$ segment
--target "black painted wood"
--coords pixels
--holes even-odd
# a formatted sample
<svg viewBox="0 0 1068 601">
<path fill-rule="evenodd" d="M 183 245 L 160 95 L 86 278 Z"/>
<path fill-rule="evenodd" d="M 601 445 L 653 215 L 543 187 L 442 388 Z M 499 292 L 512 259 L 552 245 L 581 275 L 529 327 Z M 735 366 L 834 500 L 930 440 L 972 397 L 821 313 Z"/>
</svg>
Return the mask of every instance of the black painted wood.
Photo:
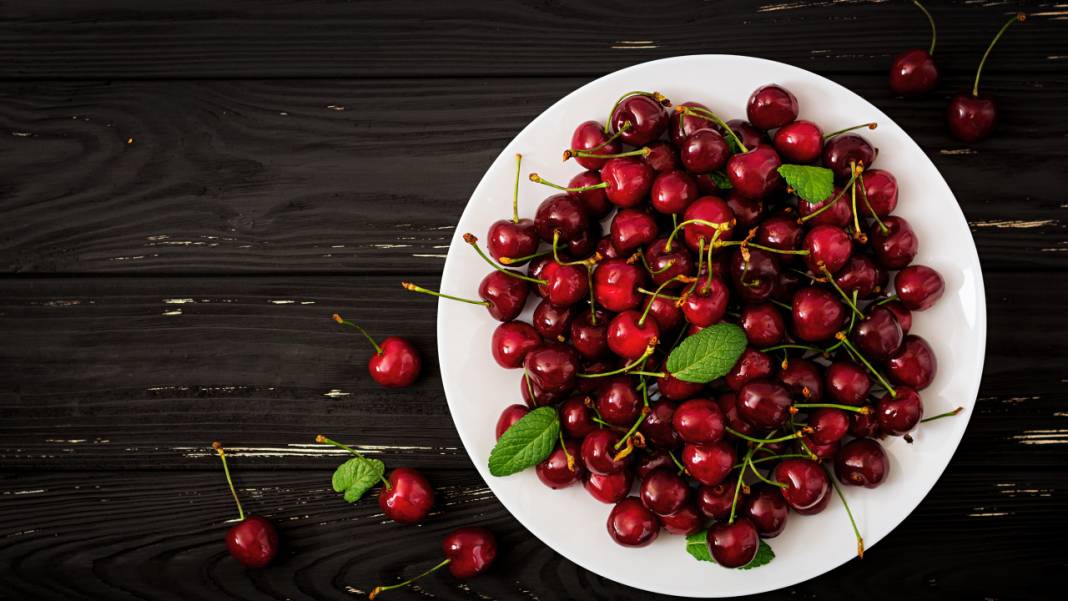
<svg viewBox="0 0 1068 601">
<path fill-rule="evenodd" d="M 583 571 L 541 544 L 507 514 L 474 471 L 452 426 L 435 370 L 434 301 L 405 294 L 396 283 L 406 274 L 435 285 L 452 228 L 483 169 L 518 130 L 554 100 L 595 76 L 651 58 L 706 52 L 733 52 L 783 60 L 824 74 L 872 100 L 918 139 L 954 189 L 976 238 L 986 273 L 990 330 L 986 368 L 970 429 L 947 472 L 917 511 L 867 555 L 814 580 L 758 599 L 1058 599 L 1056 574 L 1064 570 L 1066 463 L 1066 210 L 1068 11 L 1056 3 L 934 3 L 945 81 L 931 99 L 892 99 L 884 82 L 889 56 L 906 45 L 924 44 L 926 23 L 908 2 L 526 3 L 142 2 L 102 0 L 87 3 L 35 2 L 0 7 L 0 599 L 353 599 L 380 583 L 417 572 L 434 562 L 441 534 L 458 525 L 483 522 L 499 533 L 505 551 L 495 572 L 462 586 L 442 575 L 394 599 L 657 599 Z M 329 470 L 339 457 L 311 442 L 324 429 L 388 460 L 425 469 L 444 501 L 424 527 L 404 528 L 385 522 L 372 499 L 350 507 L 329 490 Z M 280 565 L 248 573 L 226 557 L 220 538 L 233 512 L 220 473 L 204 447 L 216 437 L 233 446 L 239 485 L 254 510 L 279 519 L 288 550 Z M 948 139 L 941 120 L 946 95 L 964 86 L 985 42 L 1005 16 L 1023 7 L 1034 16 L 1003 39 L 989 66 L 985 87 L 1002 101 L 1004 119 L 996 138 L 971 148 Z M 361 317 L 375 333 L 411 336 L 428 357 L 427 375 L 411 391 L 383 391 L 367 379 L 363 341 L 328 321 L 333 310 Z"/>
</svg>

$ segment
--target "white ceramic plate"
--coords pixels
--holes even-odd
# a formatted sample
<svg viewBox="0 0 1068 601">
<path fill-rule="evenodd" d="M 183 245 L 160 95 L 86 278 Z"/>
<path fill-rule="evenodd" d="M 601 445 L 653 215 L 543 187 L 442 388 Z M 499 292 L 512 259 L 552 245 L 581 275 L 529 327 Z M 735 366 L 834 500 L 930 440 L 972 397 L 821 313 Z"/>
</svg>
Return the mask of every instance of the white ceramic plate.
<svg viewBox="0 0 1068 601">
<path fill-rule="evenodd" d="M 629 90 L 659 90 L 674 102 L 701 101 L 725 119 L 745 117 L 745 102 L 755 87 L 775 81 L 798 96 L 801 118 L 813 120 L 827 131 L 876 120 L 879 129 L 862 133 L 880 150 L 874 166 L 892 171 L 897 177 L 901 197 L 896 213 L 908 219 L 921 240 L 916 262 L 936 268 L 946 280 L 946 294 L 932 310 L 914 313 L 913 332 L 925 337 L 938 355 L 938 378 L 922 395 L 928 416 L 964 405 L 963 415 L 926 424 L 916 430 L 914 445 L 897 438 L 889 439 L 891 477 L 876 490 L 844 487 L 869 550 L 917 506 L 943 472 L 963 435 L 975 401 L 983 364 L 986 333 L 985 297 L 981 271 L 972 236 L 951 190 L 920 147 L 881 111 L 848 89 L 803 69 L 762 59 L 727 55 L 702 55 L 671 58 L 636 65 L 595 80 L 566 96 L 537 117 L 500 153 L 475 190 L 457 226 L 442 275 L 444 291 L 473 297 L 488 268 L 462 240 L 462 233 L 471 232 L 483 239 L 492 221 L 510 216 L 515 152 L 523 153 L 523 174 L 535 171 L 552 181 L 565 182 L 582 168 L 560 158 L 577 123 L 588 119 L 603 120 L 615 99 Z M 789 586 L 827 572 L 855 556 L 855 540 L 838 497 L 818 516 L 791 515 L 784 533 L 769 541 L 777 556 L 774 562 L 755 570 L 731 570 L 695 560 L 685 553 L 685 538 L 662 533 L 651 546 L 633 550 L 613 543 L 605 529 L 610 507 L 594 500 L 579 484 L 556 492 L 541 484 L 532 470 L 503 479 L 489 475 L 486 462 L 495 441 L 494 425 L 503 407 L 521 401 L 519 389 L 520 370 L 504 370 L 491 359 L 490 336 L 497 324 L 482 307 L 442 300 L 438 308 L 438 342 L 442 380 L 453 419 L 469 455 L 495 495 L 524 526 L 553 549 L 586 569 L 624 584 L 659 593 L 698 597 L 724 597 L 758 593 Z M 520 191 L 520 214 L 529 217 L 551 190 L 523 180 Z"/>
</svg>

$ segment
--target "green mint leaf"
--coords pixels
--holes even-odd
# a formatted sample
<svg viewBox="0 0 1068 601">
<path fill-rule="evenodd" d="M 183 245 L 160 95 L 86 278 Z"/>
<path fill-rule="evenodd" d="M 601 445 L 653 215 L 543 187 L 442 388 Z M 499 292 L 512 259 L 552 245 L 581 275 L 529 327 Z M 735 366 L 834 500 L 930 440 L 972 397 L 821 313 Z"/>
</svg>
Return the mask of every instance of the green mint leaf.
<svg viewBox="0 0 1068 601">
<path fill-rule="evenodd" d="M 705 561 L 715 563 L 707 543 L 707 530 L 703 530 L 686 536 L 686 549 L 689 554 L 699 561 Z"/>
<path fill-rule="evenodd" d="M 736 325 L 728 323 L 718 323 L 684 339 L 681 344 L 670 353 L 667 363 L 667 370 L 676 378 L 687 382 L 706 383 L 726 375 L 736 363 L 746 347 L 747 339 L 743 330 Z"/>
<path fill-rule="evenodd" d="M 354 457 L 344 463 L 335 470 L 332 479 L 332 486 L 336 492 L 343 492 L 345 501 L 352 503 L 358 500 L 383 477 L 385 469 L 384 463 L 376 459 L 368 459 L 360 457 Z"/>
<path fill-rule="evenodd" d="M 775 555 L 771 547 L 763 540 L 761 540 L 756 554 L 753 559 L 747 564 L 738 568 L 745 570 L 756 568 L 770 563 L 775 557 Z"/>
<path fill-rule="evenodd" d="M 803 165 L 783 164 L 778 167 L 778 172 L 799 197 L 808 202 L 815 204 L 827 199 L 834 191 L 834 176 L 831 170 L 823 167 Z"/>
<path fill-rule="evenodd" d="M 724 172 L 720 171 L 712 171 L 708 175 L 720 190 L 725 190 L 733 189 L 734 186 Z"/>
<path fill-rule="evenodd" d="M 488 461 L 490 473 L 495 476 L 507 476 L 534 466 L 548 457 L 555 447 L 560 429 L 560 424 L 556 409 L 552 407 L 541 407 L 530 412 L 506 430 L 494 447 Z"/>
</svg>

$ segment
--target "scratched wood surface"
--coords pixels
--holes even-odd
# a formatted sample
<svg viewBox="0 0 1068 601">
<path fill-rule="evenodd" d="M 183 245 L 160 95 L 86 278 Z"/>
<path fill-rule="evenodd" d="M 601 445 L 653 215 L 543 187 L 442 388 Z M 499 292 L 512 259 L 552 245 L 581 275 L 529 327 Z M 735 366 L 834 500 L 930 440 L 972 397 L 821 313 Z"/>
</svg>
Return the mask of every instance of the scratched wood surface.
<svg viewBox="0 0 1068 601">
<path fill-rule="evenodd" d="M 49 1 L 0 6 L 0 599 L 353 599 L 380 582 L 416 573 L 436 561 L 441 534 L 461 524 L 484 523 L 499 535 L 504 550 L 497 570 L 461 586 L 446 576 L 427 579 L 417 590 L 391 592 L 395 599 L 653 599 L 578 568 L 535 539 L 502 508 L 472 467 L 456 436 L 435 369 L 434 302 L 404 294 L 396 282 L 408 274 L 435 285 L 454 225 L 482 171 L 518 130 L 556 99 L 592 78 L 636 62 L 683 54 L 726 51 L 787 61 L 825 75 L 869 98 L 914 136 L 949 181 L 973 230 L 985 271 L 989 310 L 988 354 L 976 412 L 950 468 L 918 509 L 862 560 L 759 599 L 1052 599 L 1064 568 L 1068 479 L 1067 269 L 1068 8 L 1058 3 L 933 2 L 945 82 L 933 97 L 919 101 L 895 100 L 886 89 L 885 71 L 893 52 L 925 42 L 925 23 L 909 2 L 884 2 L 430 3 Z M 329 490 L 329 474 L 339 455 L 310 443 L 320 429 L 357 443 L 367 453 L 425 470 L 443 499 L 426 525 L 408 529 L 384 521 L 373 500 L 349 506 Z M 233 447 L 238 484 L 252 509 L 279 521 L 287 545 L 282 562 L 267 570 L 246 572 L 229 559 L 220 540 L 232 506 L 207 444 L 218 437 Z M 944 97 L 966 84 L 983 45 L 1005 16 L 1022 8 L 1033 16 L 1004 39 L 988 67 L 985 87 L 1000 98 L 1005 115 L 997 137 L 973 148 L 943 134 Z M 410 336 L 427 355 L 427 375 L 408 392 L 382 391 L 365 376 L 366 349 L 326 319 L 335 309 L 365 318 L 374 333 Z"/>
</svg>

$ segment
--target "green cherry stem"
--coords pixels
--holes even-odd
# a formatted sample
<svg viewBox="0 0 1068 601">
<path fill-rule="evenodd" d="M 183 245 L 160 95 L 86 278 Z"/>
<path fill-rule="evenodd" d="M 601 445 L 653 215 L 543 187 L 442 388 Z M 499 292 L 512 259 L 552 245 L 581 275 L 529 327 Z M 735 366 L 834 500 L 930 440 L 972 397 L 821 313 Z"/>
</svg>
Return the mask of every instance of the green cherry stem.
<svg viewBox="0 0 1068 601">
<path fill-rule="evenodd" d="M 760 480 L 770 485 L 783 489 L 787 488 L 787 484 L 769 479 L 759 472 L 755 466 L 751 456 L 750 456 L 747 463 L 747 466 L 752 473 Z"/>
<path fill-rule="evenodd" d="M 648 262 L 642 251 L 638 251 L 634 254 L 638 256 L 644 268 L 652 275 L 657 275 L 666 271 L 674 266 L 675 260 L 673 259 L 668 260 L 664 266 L 658 270 L 654 270 Z"/>
<path fill-rule="evenodd" d="M 554 189 L 570 193 L 579 193 L 595 189 L 600 189 L 607 188 L 608 184 L 605 182 L 578 187 L 566 187 L 546 180 L 536 173 L 531 173 L 529 176 L 530 181 L 544 185 Z"/>
<path fill-rule="evenodd" d="M 660 284 L 647 304 L 641 316 L 637 322 L 639 326 L 643 326 L 652 306 L 653 302 L 661 293 L 665 287 L 674 282 L 684 282 L 688 283 L 693 282 L 695 278 L 684 276 L 680 274 L 673 277 Z"/>
<path fill-rule="evenodd" d="M 800 438 L 803 434 L 802 430 L 788 435 L 773 438 L 767 438 L 763 439 L 752 437 L 729 427 L 725 427 L 725 431 L 733 436 L 754 443 L 761 444 L 761 445 L 788 441 Z"/>
<path fill-rule="evenodd" d="M 877 128 L 878 124 L 874 122 L 869 122 L 844 128 L 824 135 L 823 138 L 826 140 L 839 135 L 862 128 L 866 128 L 870 130 L 873 130 Z"/>
<path fill-rule="evenodd" d="M 929 417 L 920 420 L 920 423 L 924 423 L 936 420 L 947 417 L 955 416 L 961 413 L 965 409 L 961 406 L 958 406 L 953 410 Z"/>
<path fill-rule="evenodd" d="M 746 471 L 744 468 L 740 469 L 732 501 L 731 510 L 728 522 L 728 524 L 732 524 L 735 518 L 736 508 L 740 490 L 742 486 L 744 475 Z M 753 453 L 761 446 L 755 446 L 750 448 L 749 448 L 742 462 L 744 467 L 750 463 Z"/>
<path fill-rule="evenodd" d="M 599 373 L 578 373 L 576 377 L 585 378 L 594 378 L 607 377 L 617 375 L 624 373 L 645 373 L 643 372 L 630 372 L 628 371 L 641 365 L 655 350 L 655 343 L 649 345 L 643 354 L 633 362 L 615 370 Z"/>
<path fill-rule="evenodd" d="M 846 331 L 847 335 L 852 333 L 856 320 L 857 314 L 854 312 L 850 314 L 850 321 Z M 839 341 L 830 346 L 826 349 L 825 354 L 829 354 L 844 344 L 839 340 Z M 857 290 L 853 290 L 852 297 L 852 301 L 855 306 L 857 302 L 859 291 Z"/>
<path fill-rule="evenodd" d="M 792 305 L 773 299 L 769 299 L 772 303 L 788 311 L 793 311 Z"/>
<path fill-rule="evenodd" d="M 212 443 L 212 448 L 216 450 L 223 466 L 226 479 L 231 493 L 239 512 L 239 521 L 244 521 L 245 517 L 245 513 L 233 483 L 231 475 L 229 470 L 225 452 L 221 443 L 217 441 Z"/>
<path fill-rule="evenodd" d="M 446 558 L 435 566 L 412 578 L 396 584 L 385 586 L 376 586 L 371 592 L 368 597 L 372 601 L 383 592 L 399 588 L 406 586 L 419 579 L 433 573 L 451 562 L 451 559 Z"/>
<path fill-rule="evenodd" d="M 456 296 L 424 288 L 411 282 L 404 281 L 400 283 L 404 289 L 410 291 L 448 299 L 475 305 L 487 306 L 491 305 L 489 301 L 479 301 Z"/>
<path fill-rule="evenodd" d="M 692 107 L 679 105 L 675 107 L 676 112 L 686 115 L 702 117 L 716 122 L 736 144 L 743 153 L 748 152 L 748 148 L 744 145 L 738 136 L 728 124 L 717 115 L 709 110 L 698 107 Z"/>
<path fill-rule="evenodd" d="M 678 233 L 687 225 L 702 225 L 707 227 L 716 228 L 717 231 L 721 230 L 725 231 L 734 225 L 731 223 L 722 223 L 699 219 L 692 219 L 683 221 L 677 224 L 669 235 L 664 247 L 664 252 L 671 252 L 673 242 Z"/>
<path fill-rule="evenodd" d="M 675 455 L 673 451 L 669 450 L 668 453 L 670 457 L 679 470 L 679 474 L 681 475 L 687 472 L 685 467 Z"/>
<path fill-rule="evenodd" d="M 824 349 L 815 346 L 796 344 L 782 344 L 761 349 L 760 350 L 764 353 L 787 349 L 801 350 L 818 353 L 825 353 Z"/>
<path fill-rule="evenodd" d="M 807 458 L 808 455 L 797 453 L 791 453 L 789 454 L 773 455 L 750 460 L 750 464 L 756 464 L 790 458 Z M 733 465 L 731 469 L 742 467 L 741 463 Z"/>
<path fill-rule="evenodd" d="M 827 268 L 825 264 L 821 261 L 818 265 L 819 268 L 824 275 L 826 280 L 839 294 L 850 308 L 857 316 L 864 317 L 863 313 L 847 293 L 838 285 L 833 276 Z"/>
<path fill-rule="evenodd" d="M 832 408 L 866 415 L 871 413 L 871 408 L 867 406 L 857 406 L 829 403 L 796 403 L 791 407 L 798 409 L 821 408 Z M 790 413 L 796 413 L 792 409 Z"/>
<path fill-rule="evenodd" d="M 375 348 L 376 355 L 380 355 L 382 353 L 382 349 L 364 328 L 353 322 L 345 319 L 337 313 L 333 313 L 332 318 L 336 323 L 354 328 L 362 334 L 370 343 Z"/>
<path fill-rule="evenodd" d="M 1016 22 L 1022 22 L 1026 20 L 1026 13 L 1019 12 L 1005 23 L 998 32 L 989 45 L 984 53 L 978 67 L 972 90 L 972 96 L 978 96 L 979 84 L 982 71 L 989 55 L 995 45 L 1010 26 Z"/>
<path fill-rule="evenodd" d="M 867 237 L 861 230 L 859 218 L 859 213 L 857 210 L 857 192 L 856 177 L 850 189 L 851 199 L 851 208 L 854 224 L 854 237 L 863 244 L 867 241 Z M 853 162 L 851 162 L 851 169 L 855 172 L 860 168 Z"/>
<path fill-rule="evenodd" d="M 481 248 L 477 245 L 478 239 L 472 234 L 466 232 L 463 236 L 464 241 L 471 246 L 482 259 L 495 269 L 505 274 L 518 279 L 541 285 L 547 284 L 546 280 L 534 278 L 509 270 L 501 266 L 488 257 Z"/>
<path fill-rule="evenodd" d="M 366 456 L 349 446 L 326 437 L 319 433 L 314 440 L 320 444 L 329 444 L 344 450 L 357 457 L 366 460 Z M 393 487 L 384 476 L 380 476 L 380 479 L 387 490 L 391 489 Z"/>
<path fill-rule="evenodd" d="M 929 48 L 929 55 L 933 55 L 936 46 L 937 32 L 935 22 L 932 16 L 926 8 L 917 0 L 912 0 L 914 5 L 920 9 L 924 14 L 929 22 L 931 30 L 931 42 Z"/>
<path fill-rule="evenodd" d="M 898 297 L 895 293 L 895 295 L 891 295 L 887 297 L 875 302 L 875 304 L 880 306 L 900 299 Z"/>
<path fill-rule="evenodd" d="M 573 151 L 570 149 L 564 151 L 564 160 L 574 157 L 601 159 L 608 159 L 630 157 L 637 156 L 646 157 L 653 151 L 648 147 L 642 147 L 642 148 L 624 152 L 609 154 L 601 154 L 590 151 Z"/>
<path fill-rule="evenodd" d="M 767 252 L 776 254 L 793 255 L 806 255 L 810 254 L 808 250 L 803 249 L 797 250 L 784 250 L 766 246 L 751 242 L 743 241 L 718 241 L 713 245 L 717 248 L 735 246 L 744 246 L 750 248 L 755 248 Z"/>
<path fill-rule="evenodd" d="M 596 326 L 597 324 L 596 304 L 593 281 L 593 268 L 587 265 L 587 282 L 589 291 L 590 321 L 591 325 Z"/>
<path fill-rule="evenodd" d="M 627 444 L 629 440 L 644 421 L 649 412 L 649 408 L 647 406 L 642 409 L 638 418 L 622 438 L 614 445 L 614 449 L 618 451 L 625 445 Z"/>
<path fill-rule="evenodd" d="M 897 394 L 895 390 L 889 383 L 872 365 L 855 347 L 849 340 L 845 332 L 839 332 L 834 336 L 861 361 L 872 375 L 875 376 L 882 385 L 892 397 L 896 398 Z"/>
<path fill-rule="evenodd" d="M 516 173 L 513 194 L 513 223 L 518 224 L 520 220 L 518 212 L 518 202 L 519 186 L 521 171 L 522 155 L 518 153 L 516 155 Z"/>
<path fill-rule="evenodd" d="M 828 479 L 845 507 L 846 511 L 857 541 L 857 554 L 859 558 L 863 559 L 864 549 L 863 539 L 856 524 L 855 520 L 848 503 L 845 497 L 836 481 L 834 476 L 828 472 Z"/>
<path fill-rule="evenodd" d="M 871 216 L 880 229 L 880 230 L 884 235 L 890 232 L 884 222 L 879 217 L 868 199 L 866 192 L 866 186 L 862 176 L 859 181 L 862 198 Z"/>
<path fill-rule="evenodd" d="M 834 197 L 831 201 L 815 210 L 813 212 L 799 218 L 799 223 L 804 223 L 814 218 L 827 210 L 840 200 L 845 193 L 846 189 L 853 185 L 857 176 L 856 170 L 855 169 L 850 179 L 846 184 Z"/>
<path fill-rule="evenodd" d="M 551 249 L 537 252 L 521 257 L 501 257 L 498 259 L 499 263 L 506 266 L 518 263 L 522 263 L 539 257 L 548 255 L 552 252 Z"/>
<path fill-rule="evenodd" d="M 651 291 L 641 287 L 636 290 L 641 293 L 650 296 L 658 296 L 661 298 L 667 299 L 675 301 L 680 300 L 681 297 L 654 291 Z"/>
<path fill-rule="evenodd" d="M 633 124 L 629 121 L 625 121 L 621 129 L 607 138 L 601 143 L 588 149 L 577 149 L 569 148 L 567 152 L 573 153 L 586 151 L 587 152 L 591 152 L 599 150 L 610 144 L 621 136 L 625 132 L 632 128 Z"/>
<path fill-rule="evenodd" d="M 654 100 L 663 106 L 667 107 L 671 106 L 671 102 L 662 94 L 658 92 L 631 91 L 622 95 L 613 105 L 608 118 L 605 122 L 603 131 L 608 134 L 611 129 L 611 118 L 618 106 L 625 100 L 630 97 L 639 95 L 648 97 Z"/>
</svg>

